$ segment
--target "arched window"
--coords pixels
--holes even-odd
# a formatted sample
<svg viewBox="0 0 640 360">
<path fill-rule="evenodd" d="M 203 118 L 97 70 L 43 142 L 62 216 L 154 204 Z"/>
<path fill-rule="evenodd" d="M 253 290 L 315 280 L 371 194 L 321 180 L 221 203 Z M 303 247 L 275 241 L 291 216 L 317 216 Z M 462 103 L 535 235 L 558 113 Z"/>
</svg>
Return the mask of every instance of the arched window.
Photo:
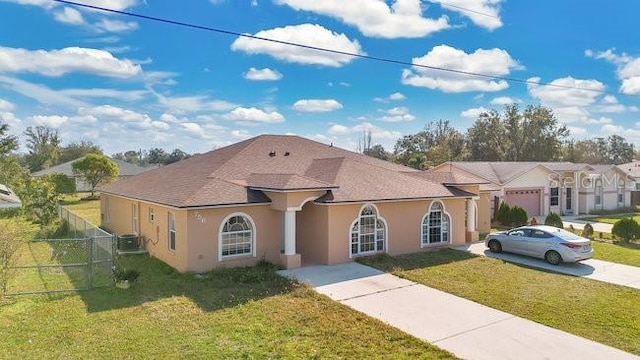
<svg viewBox="0 0 640 360">
<path fill-rule="evenodd" d="M 431 204 L 429 212 L 423 217 L 422 224 L 422 232 L 421 241 L 423 246 L 425 245 L 445 243 L 450 242 L 450 219 L 444 210 L 443 204 L 438 201 Z"/>
<path fill-rule="evenodd" d="M 221 229 L 219 245 L 221 258 L 248 255 L 253 254 L 254 232 L 251 220 L 247 216 L 241 215 L 233 215 L 226 220 Z"/>
<path fill-rule="evenodd" d="M 385 224 L 383 220 L 378 218 L 376 209 L 372 206 L 366 206 L 361 211 L 358 219 L 353 224 L 351 231 L 351 255 L 365 254 L 384 251 L 385 235 Z"/>
</svg>

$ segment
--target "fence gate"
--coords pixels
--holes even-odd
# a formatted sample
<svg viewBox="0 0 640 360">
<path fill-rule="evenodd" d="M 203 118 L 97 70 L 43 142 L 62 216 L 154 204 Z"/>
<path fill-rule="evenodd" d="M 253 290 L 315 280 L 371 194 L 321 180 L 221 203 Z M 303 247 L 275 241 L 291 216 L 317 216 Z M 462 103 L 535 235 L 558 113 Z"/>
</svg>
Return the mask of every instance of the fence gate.
<svg viewBox="0 0 640 360">
<path fill-rule="evenodd" d="M 15 295 L 85 290 L 112 284 L 111 270 L 114 263 L 115 245 L 115 240 L 114 236 L 70 212 L 66 208 L 60 207 L 60 214 L 63 220 L 68 226 L 68 232 L 69 238 L 55 239 L 36 239 L 27 243 L 21 248 L 15 263 L 11 269 L 15 273 L 8 286 L 9 294 Z"/>
</svg>

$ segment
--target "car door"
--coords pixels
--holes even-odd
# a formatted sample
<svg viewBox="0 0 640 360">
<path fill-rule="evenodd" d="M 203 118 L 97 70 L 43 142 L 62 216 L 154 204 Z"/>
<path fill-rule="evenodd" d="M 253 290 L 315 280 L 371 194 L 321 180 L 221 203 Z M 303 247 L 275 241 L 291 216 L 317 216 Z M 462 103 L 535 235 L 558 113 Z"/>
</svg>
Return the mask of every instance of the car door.
<svg viewBox="0 0 640 360">
<path fill-rule="evenodd" d="M 504 251 L 516 253 L 521 254 L 527 254 L 527 240 L 530 233 L 530 229 L 516 229 L 509 232 L 509 241 L 502 245 Z"/>
<path fill-rule="evenodd" d="M 553 235 L 539 229 L 533 229 L 529 240 L 527 244 L 528 250 L 528 254 L 535 257 L 544 258 L 545 253 L 552 247 L 552 241 Z"/>
</svg>

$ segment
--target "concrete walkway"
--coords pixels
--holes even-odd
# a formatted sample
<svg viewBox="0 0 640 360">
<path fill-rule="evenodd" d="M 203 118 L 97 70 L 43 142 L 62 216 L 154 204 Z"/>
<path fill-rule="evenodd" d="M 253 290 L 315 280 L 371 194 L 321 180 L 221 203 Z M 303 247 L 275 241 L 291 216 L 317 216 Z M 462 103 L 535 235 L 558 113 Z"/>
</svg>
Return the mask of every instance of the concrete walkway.
<svg viewBox="0 0 640 360">
<path fill-rule="evenodd" d="M 592 225 L 594 232 L 603 232 L 610 233 L 613 226 L 613 224 L 604 223 L 592 221 L 579 220 L 577 219 L 585 216 L 564 216 L 562 218 L 564 226 L 568 228 L 571 224 L 577 229 L 583 229 L 584 225 L 588 223 Z M 545 223 L 543 218 L 541 223 Z"/>
<path fill-rule="evenodd" d="M 377 270 L 357 263 L 351 263 L 333 266 L 315 266 L 279 271 L 281 275 L 307 283 L 318 292 L 370 316 L 378 319 L 416 337 L 423 339 L 464 359 L 577 359 L 581 360 L 598 359 L 640 359 L 634 355 L 555 329 L 419 284 Z"/>
<path fill-rule="evenodd" d="M 457 247 L 454 249 L 467 251 L 477 255 L 486 256 L 495 258 L 514 263 L 525 265 L 531 267 L 574 276 L 578 276 L 619 285 L 640 289 L 640 267 L 631 266 L 593 259 L 586 260 L 576 263 L 564 263 L 557 265 L 552 265 L 541 259 L 525 256 L 507 253 L 492 253 L 486 247 L 483 242 L 479 242 Z"/>
</svg>

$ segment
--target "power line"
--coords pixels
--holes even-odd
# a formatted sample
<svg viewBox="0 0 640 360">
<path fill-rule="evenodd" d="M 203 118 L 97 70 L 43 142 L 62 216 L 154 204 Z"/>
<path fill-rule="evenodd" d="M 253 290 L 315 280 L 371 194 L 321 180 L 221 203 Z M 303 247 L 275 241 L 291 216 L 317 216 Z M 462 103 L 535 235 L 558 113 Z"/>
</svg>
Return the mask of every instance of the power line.
<svg viewBox="0 0 640 360">
<path fill-rule="evenodd" d="M 213 32 L 280 44 L 340 55 L 400 65 L 433 70 L 477 77 L 538 86 L 544 86 L 564 89 L 579 90 L 596 93 L 605 94 L 631 96 L 640 96 L 640 95 L 628 94 L 617 92 L 583 88 L 575 86 L 556 84 L 545 82 L 538 82 L 530 80 L 501 76 L 492 75 L 480 73 L 415 63 L 394 59 L 348 52 L 292 42 L 262 37 L 244 33 L 201 25 L 194 24 L 163 18 L 112 9 L 65 0 L 52 0 L 55 2 L 111 13 L 184 27 Z"/>
<path fill-rule="evenodd" d="M 437 1 L 436 3 L 453 8 L 458 9 L 463 11 L 485 16 L 497 19 L 500 19 L 500 17 L 490 14 L 466 8 L 441 1 Z"/>
</svg>

